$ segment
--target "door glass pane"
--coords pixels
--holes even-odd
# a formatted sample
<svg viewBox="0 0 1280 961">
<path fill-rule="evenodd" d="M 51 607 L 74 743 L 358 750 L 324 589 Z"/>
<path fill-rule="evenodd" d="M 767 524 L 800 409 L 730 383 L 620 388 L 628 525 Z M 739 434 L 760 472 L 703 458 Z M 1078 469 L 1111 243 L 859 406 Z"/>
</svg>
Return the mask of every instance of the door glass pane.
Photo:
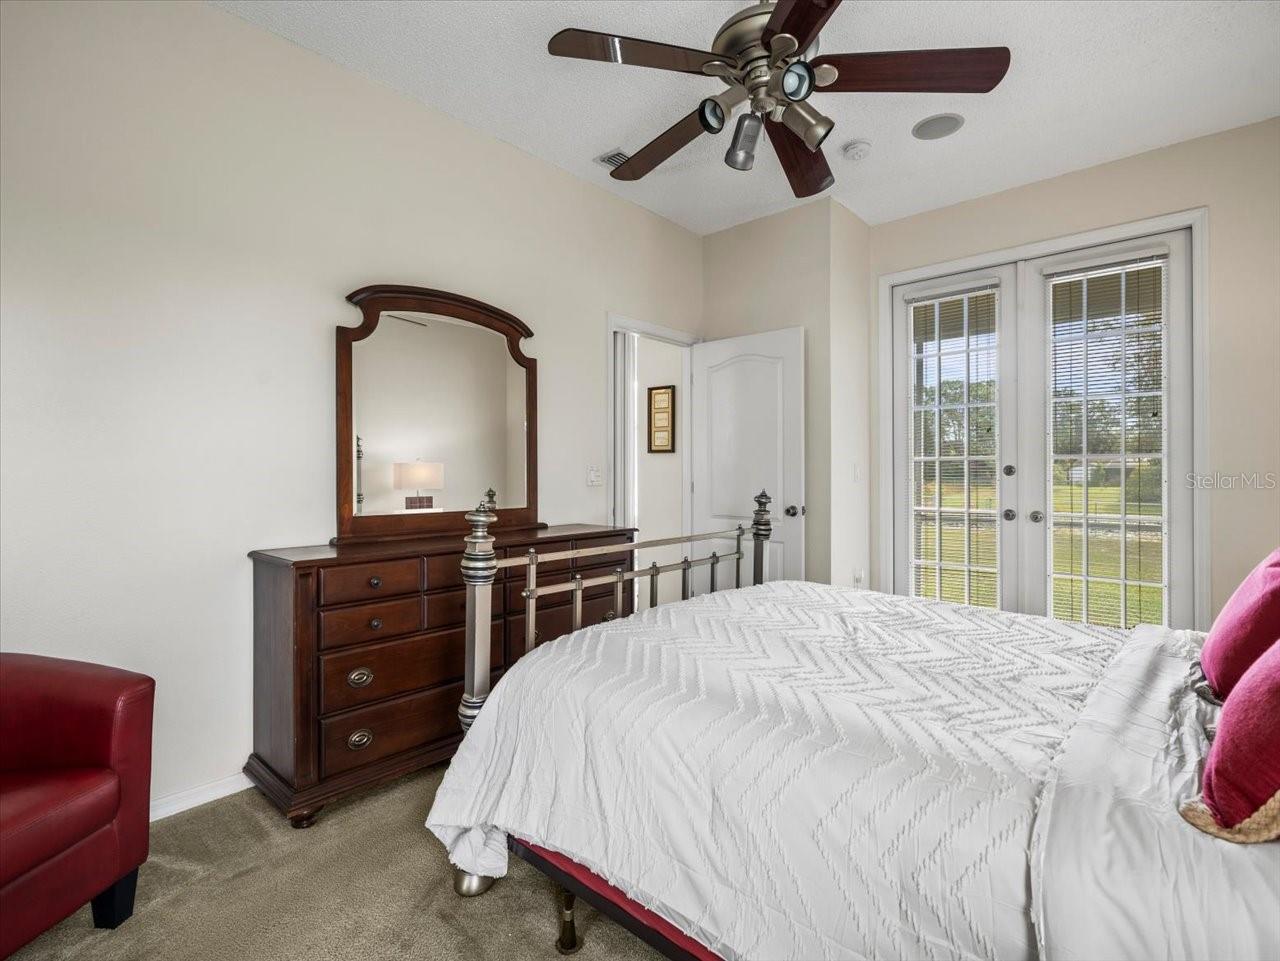
<svg viewBox="0 0 1280 961">
<path fill-rule="evenodd" d="M 1164 465 L 1167 448 L 1164 302 L 1166 263 L 1162 260 L 1087 271 L 1050 280 L 1050 347 L 1047 427 L 1050 441 L 1049 484 L 1052 492 L 1049 522 L 1049 609 L 1054 617 L 1116 627 L 1164 622 L 1167 605 L 1167 497 Z"/>
<path fill-rule="evenodd" d="M 910 585 L 912 595 L 991 607 L 998 607 L 999 559 L 996 515 L 998 434 L 997 291 L 991 289 L 912 304 L 910 311 L 912 362 L 910 440 L 913 486 L 911 519 L 912 569 Z M 1117 485 L 1123 467 L 1117 462 Z"/>
</svg>

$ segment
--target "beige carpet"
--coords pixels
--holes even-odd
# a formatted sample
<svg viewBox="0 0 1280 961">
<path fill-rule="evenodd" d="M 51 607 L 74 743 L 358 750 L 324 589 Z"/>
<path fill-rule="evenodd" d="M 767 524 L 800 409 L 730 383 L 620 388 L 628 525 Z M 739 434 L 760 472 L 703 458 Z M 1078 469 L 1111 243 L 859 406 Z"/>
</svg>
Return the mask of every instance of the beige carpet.
<svg viewBox="0 0 1280 961">
<path fill-rule="evenodd" d="M 150 861 L 141 869 L 134 916 L 115 931 L 95 931 L 87 906 L 14 955 L 14 961 L 161 961 L 371 961 L 375 959 L 502 959 L 559 959 L 553 945 L 556 933 L 555 893 L 549 880 L 513 856 L 509 875 L 480 898 L 460 899 L 451 890 L 451 870 L 442 847 L 422 824 L 444 768 L 437 767 L 359 794 L 325 809 L 312 829 L 294 830 L 256 790 L 242 792 L 152 824 Z M 580 903 L 577 914 L 584 947 L 575 957 L 581 960 L 654 961 L 659 955 L 613 922 Z"/>
</svg>

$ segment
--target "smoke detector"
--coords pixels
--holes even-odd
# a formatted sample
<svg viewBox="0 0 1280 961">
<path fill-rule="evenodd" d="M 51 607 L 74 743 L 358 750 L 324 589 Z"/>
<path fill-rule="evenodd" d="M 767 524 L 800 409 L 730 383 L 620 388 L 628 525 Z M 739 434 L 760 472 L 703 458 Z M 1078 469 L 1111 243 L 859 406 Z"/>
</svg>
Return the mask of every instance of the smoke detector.
<svg viewBox="0 0 1280 961">
<path fill-rule="evenodd" d="M 864 160 L 870 155 L 871 149 L 871 144 L 863 140 L 854 140 L 845 144 L 842 149 L 842 154 L 847 161 L 854 162 L 859 162 Z"/>
</svg>

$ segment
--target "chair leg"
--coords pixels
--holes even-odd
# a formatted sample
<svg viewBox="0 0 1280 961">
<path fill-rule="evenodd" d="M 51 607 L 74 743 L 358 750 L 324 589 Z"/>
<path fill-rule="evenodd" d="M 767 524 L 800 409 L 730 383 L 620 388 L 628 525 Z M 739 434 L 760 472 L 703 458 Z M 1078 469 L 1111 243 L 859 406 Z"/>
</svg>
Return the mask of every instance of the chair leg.
<svg viewBox="0 0 1280 961">
<path fill-rule="evenodd" d="M 560 887 L 559 891 L 560 911 L 560 926 L 559 935 L 555 945 L 556 951 L 562 955 L 571 955 L 581 949 L 583 942 L 577 937 L 574 911 L 576 899 L 575 895 L 566 889 Z"/>
<path fill-rule="evenodd" d="M 133 913 L 138 873 L 136 868 L 91 900 L 93 921 L 95 928 L 114 929 L 129 918 Z"/>
</svg>

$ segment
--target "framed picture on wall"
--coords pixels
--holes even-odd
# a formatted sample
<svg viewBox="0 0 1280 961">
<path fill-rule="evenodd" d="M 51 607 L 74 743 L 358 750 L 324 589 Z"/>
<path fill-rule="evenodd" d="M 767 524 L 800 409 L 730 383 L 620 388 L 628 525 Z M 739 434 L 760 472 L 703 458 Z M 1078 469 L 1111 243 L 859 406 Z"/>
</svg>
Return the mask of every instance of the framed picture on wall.
<svg viewBox="0 0 1280 961">
<path fill-rule="evenodd" d="M 648 388 L 648 453 L 675 453 L 675 420 L 674 385 Z"/>
</svg>

